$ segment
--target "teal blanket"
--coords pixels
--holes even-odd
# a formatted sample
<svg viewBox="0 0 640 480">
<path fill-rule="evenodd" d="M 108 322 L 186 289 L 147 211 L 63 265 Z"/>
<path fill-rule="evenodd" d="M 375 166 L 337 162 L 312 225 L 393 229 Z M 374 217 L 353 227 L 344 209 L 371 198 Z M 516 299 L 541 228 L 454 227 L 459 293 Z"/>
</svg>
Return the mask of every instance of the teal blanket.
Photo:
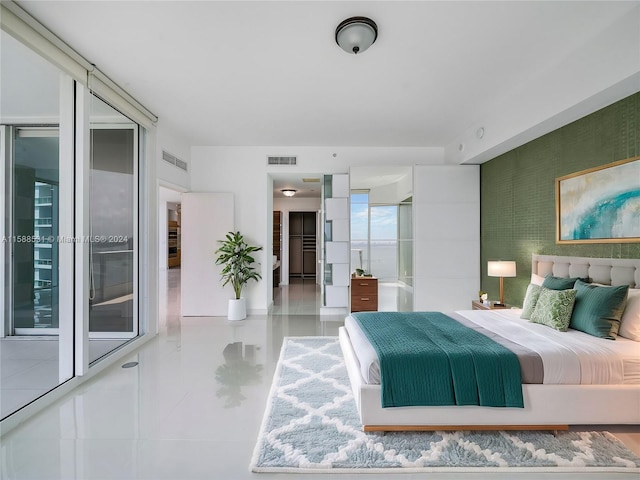
<svg viewBox="0 0 640 480">
<path fill-rule="evenodd" d="M 378 354 L 381 375 L 382 407 L 428 405 L 474 405 L 498 407 L 523 407 L 520 364 L 514 353 L 484 335 L 469 328 L 440 312 L 362 312 L 352 314 Z"/>
</svg>

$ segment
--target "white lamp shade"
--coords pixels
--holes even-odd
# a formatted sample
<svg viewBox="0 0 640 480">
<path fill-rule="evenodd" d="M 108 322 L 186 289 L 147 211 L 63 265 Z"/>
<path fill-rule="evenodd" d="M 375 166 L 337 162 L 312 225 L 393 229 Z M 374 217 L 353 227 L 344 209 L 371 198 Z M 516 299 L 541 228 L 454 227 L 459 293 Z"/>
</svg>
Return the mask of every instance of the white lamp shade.
<svg viewBox="0 0 640 480">
<path fill-rule="evenodd" d="M 488 261 L 487 272 L 488 276 L 495 277 L 516 277 L 516 261 Z"/>
</svg>

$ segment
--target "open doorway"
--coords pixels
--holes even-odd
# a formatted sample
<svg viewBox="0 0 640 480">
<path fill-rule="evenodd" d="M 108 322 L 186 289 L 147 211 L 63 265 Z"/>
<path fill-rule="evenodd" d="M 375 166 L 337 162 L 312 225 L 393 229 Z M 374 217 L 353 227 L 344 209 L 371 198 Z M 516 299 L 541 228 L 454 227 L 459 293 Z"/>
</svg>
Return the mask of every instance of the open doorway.
<svg viewBox="0 0 640 480">
<path fill-rule="evenodd" d="M 282 174 L 273 176 L 273 209 L 274 213 L 273 232 L 274 279 L 273 284 L 273 314 L 319 315 L 321 303 L 321 275 L 319 265 L 321 241 L 321 233 L 318 221 L 321 204 L 321 174 Z"/>
<path fill-rule="evenodd" d="M 378 311 L 413 311 L 413 238 L 412 167 L 397 167 L 355 167 L 351 169 L 351 218 L 350 222 L 351 238 L 351 268 L 353 272 L 359 271 L 378 279 Z"/>
<path fill-rule="evenodd" d="M 182 247 L 181 240 L 181 192 L 164 186 L 159 186 L 159 193 L 158 220 L 159 240 L 159 266 L 160 270 L 164 270 L 172 268 L 180 268 L 181 262 Z"/>
</svg>

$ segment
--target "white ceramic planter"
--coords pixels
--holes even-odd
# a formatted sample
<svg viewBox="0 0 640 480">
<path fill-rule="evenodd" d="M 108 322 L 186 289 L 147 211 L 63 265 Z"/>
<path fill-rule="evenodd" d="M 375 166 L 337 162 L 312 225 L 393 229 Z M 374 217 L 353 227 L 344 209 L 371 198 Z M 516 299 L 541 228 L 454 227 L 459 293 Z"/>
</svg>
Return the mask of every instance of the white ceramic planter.
<svg viewBox="0 0 640 480">
<path fill-rule="evenodd" d="M 246 318 L 246 305 L 245 298 L 241 297 L 240 299 L 230 299 L 228 306 L 228 320 L 242 320 Z"/>
</svg>

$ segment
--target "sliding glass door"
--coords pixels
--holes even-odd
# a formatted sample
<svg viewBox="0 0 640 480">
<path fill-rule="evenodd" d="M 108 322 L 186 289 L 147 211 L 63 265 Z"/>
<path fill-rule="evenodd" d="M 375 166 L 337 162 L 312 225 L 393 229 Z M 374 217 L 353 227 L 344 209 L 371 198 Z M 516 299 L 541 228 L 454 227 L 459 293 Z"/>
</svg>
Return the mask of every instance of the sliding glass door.
<svg viewBox="0 0 640 480">
<path fill-rule="evenodd" d="M 0 328 L 0 418 L 6 417 L 73 377 L 74 348 L 73 343 L 74 313 L 68 300 L 64 303 L 61 293 L 73 277 L 71 246 L 59 243 L 59 235 L 69 233 L 68 226 L 73 215 L 71 202 L 60 200 L 73 198 L 73 156 L 63 153 L 72 150 L 73 138 L 68 135 L 63 139 L 60 132 L 73 132 L 73 81 L 50 63 L 3 31 L 0 35 L 0 56 L 2 63 L 0 70 L 1 159 L 0 176 L 3 191 L 0 206 L 3 216 L 0 235 L 2 242 L 0 252 L 4 267 L 0 280 L 0 302 L 2 313 Z"/>
<path fill-rule="evenodd" d="M 13 157 L 10 166 L 10 220 L 11 242 L 10 255 L 12 283 L 12 295 L 11 302 L 13 335 L 58 335 L 59 319 L 59 291 L 58 287 L 59 269 L 58 261 L 59 187 L 59 136 L 57 127 L 41 128 L 10 128 L 13 139 Z"/>
<path fill-rule="evenodd" d="M 147 245 L 155 222 L 148 212 L 155 207 L 153 184 L 144 161 L 147 132 L 158 118 L 125 94 L 94 66 L 87 70 L 84 61 L 77 62 L 77 54 L 55 47 L 3 3 L 0 33 L 0 213 L 0 260 L 3 265 L 0 283 L 0 420 L 14 414 L 68 380 L 87 375 L 93 364 L 146 331 L 155 331 L 155 267 L 143 245 L 146 267 L 139 276 L 140 250 L 139 221 L 148 225 L 142 230 Z M 151 200 L 140 216 L 140 194 Z M 151 320 L 151 327 L 145 322 L 139 327 L 139 315 Z M 140 291 L 146 300 L 139 314 Z"/>
<path fill-rule="evenodd" d="M 92 339 L 112 339 L 111 343 L 102 342 L 105 351 L 123 344 L 117 339 L 129 339 L 138 335 L 137 295 L 137 256 L 138 190 L 137 186 L 138 170 L 138 126 L 94 95 L 91 108 L 90 211 L 91 242 L 89 248 L 90 276 L 89 305 L 89 334 Z"/>
</svg>

